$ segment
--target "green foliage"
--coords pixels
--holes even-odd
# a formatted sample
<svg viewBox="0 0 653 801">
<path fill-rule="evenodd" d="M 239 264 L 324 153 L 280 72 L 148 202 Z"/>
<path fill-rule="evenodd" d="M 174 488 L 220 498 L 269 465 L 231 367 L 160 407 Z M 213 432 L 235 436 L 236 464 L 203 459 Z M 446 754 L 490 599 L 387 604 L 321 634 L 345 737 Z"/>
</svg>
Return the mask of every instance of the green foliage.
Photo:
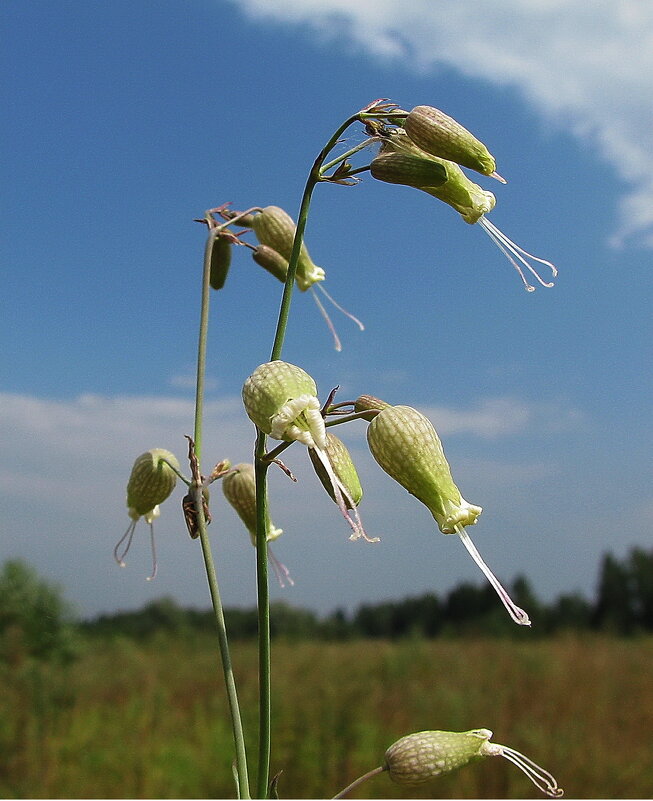
<svg viewBox="0 0 653 801">
<path fill-rule="evenodd" d="M 518 642 L 483 638 L 396 641 L 296 642 L 275 642 L 273 775 L 282 770 L 278 790 L 281 798 L 328 798 L 359 775 L 381 763 L 385 749 L 406 732 L 445 727 L 460 731 L 489 725 L 497 739 L 536 756 L 563 781 L 569 798 L 647 798 L 653 782 L 648 732 L 653 699 L 650 665 L 653 660 L 653 637 L 620 640 L 587 635 Z M 224 689 L 215 673 L 215 638 L 213 633 L 165 633 L 145 641 L 123 638 L 89 640 L 78 660 L 66 666 L 34 662 L 29 677 L 0 666 L 0 798 L 233 798 L 231 775 L 232 741 Z M 416 789 L 401 788 L 382 775 L 368 782 L 355 798 L 536 798 L 525 777 L 501 760 L 489 760 Z M 256 644 L 235 642 L 233 655 L 247 731 L 256 731 L 257 711 Z"/>
<path fill-rule="evenodd" d="M 20 560 L 12 560 L 5 563 L 0 572 L 0 661 L 18 665 L 30 657 L 39 660 L 68 660 L 75 655 L 76 647 L 72 608 L 65 600 L 59 587 L 40 578 L 32 568 Z"/>
</svg>

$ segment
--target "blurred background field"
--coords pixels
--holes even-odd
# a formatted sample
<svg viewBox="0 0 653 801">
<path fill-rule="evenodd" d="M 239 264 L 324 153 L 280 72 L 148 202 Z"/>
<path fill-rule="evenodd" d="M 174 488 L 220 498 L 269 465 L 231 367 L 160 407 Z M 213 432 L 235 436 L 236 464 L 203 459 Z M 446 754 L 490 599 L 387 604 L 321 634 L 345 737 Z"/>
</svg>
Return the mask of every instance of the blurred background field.
<svg viewBox="0 0 653 801">
<path fill-rule="evenodd" d="M 474 637 L 427 639 L 323 641 L 276 639 L 273 645 L 274 722 L 273 771 L 283 771 L 279 784 L 280 797 L 329 798 L 359 775 L 380 764 L 386 748 L 403 734 L 426 729 L 465 730 L 482 726 L 494 730 L 494 740 L 522 751 L 552 772 L 571 798 L 647 798 L 653 790 L 651 732 L 653 725 L 652 636 L 620 638 L 589 634 L 570 634 L 537 640 Z M 0 796 L 8 798 L 165 798 L 232 797 L 230 728 L 214 642 L 210 632 L 161 632 L 145 638 L 79 635 L 75 658 L 48 662 L 29 658 L 16 647 L 0 669 Z M 515 768 L 501 759 L 487 759 L 419 788 L 398 788 L 384 773 L 368 782 L 353 797 L 386 798 L 537 798 L 537 792 Z M 256 651 L 253 641 L 236 641 L 233 652 L 246 730 L 250 739 L 250 761 L 255 767 L 256 701 Z"/>
</svg>

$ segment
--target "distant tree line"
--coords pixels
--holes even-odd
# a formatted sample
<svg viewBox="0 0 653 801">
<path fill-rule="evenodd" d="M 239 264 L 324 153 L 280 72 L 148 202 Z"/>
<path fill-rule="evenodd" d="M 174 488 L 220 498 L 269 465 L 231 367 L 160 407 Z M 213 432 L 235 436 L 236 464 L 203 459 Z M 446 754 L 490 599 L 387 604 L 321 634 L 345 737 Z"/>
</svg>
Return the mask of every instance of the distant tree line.
<svg viewBox="0 0 653 801">
<path fill-rule="evenodd" d="M 309 610 L 293 607 L 285 602 L 273 603 L 271 613 L 271 628 L 273 636 L 302 639 L 309 638 L 340 640 L 359 638 L 392 638 L 472 635 L 523 636 L 523 628 L 513 625 L 490 586 L 462 583 L 443 597 L 430 593 L 397 601 L 361 605 L 352 615 L 339 608 L 324 618 Z M 527 610 L 533 623 L 532 634 L 548 635 L 568 630 L 602 632 L 619 635 L 653 632 L 653 553 L 635 547 L 622 562 L 612 555 L 604 556 L 600 568 L 596 598 L 593 602 L 576 593 L 561 595 L 551 604 L 540 603 L 525 578 L 519 577 L 513 582 L 511 596 L 517 604 Z M 81 624 L 83 630 L 92 635 L 118 635 L 142 638 L 159 631 L 213 631 L 214 622 L 211 611 L 182 608 L 171 598 L 162 598 L 149 603 L 140 610 L 103 615 Z M 256 636 L 257 618 L 256 609 L 225 609 L 225 616 L 230 638 L 246 639 Z"/>
<path fill-rule="evenodd" d="M 18 560 L 5 562 L 0 569 L 0 665 L 18 666 L 27 660 L 50 661 L 68 661 L 74 658 L 81 640 L 90 637 L 130 637 L 141 639 L 168 632 L 190 634 L 215 631 L 211 611 L 184 608 L 171 598 L 156 599 L 139 610 L 102 615 L 90 621 L 77 621 L 60 587 L 42 579 L 31 567 Z M 396 601 L 362 605 L 351 615 L 339 608 L 322 618 L 310 610 L 293 607 L 285 602 L 274 602 L 271 612 L 271 627 L 273 636 L 295 639 L 345 640 L 359 638 L 385 638 L 477 636 L 524 636 L 524 629 L 512 623 L 490 587 L 463 583 L 441 597 L 432 593 Z M 521 577 L 513 582 L 511 595 L 516 603 L 528 611 L 533 623 L 530 636 L 545 636 L 565 631 L 601 632 L 622 636 L 653 632 L 653 553 L 636 547 L 622 561 L 611 555 L 605 555 L 601 561 L 596 598 L 592 603 L 577 593 L 562 595 L 550 604 L 540 603 L 526 579 Z M 225 609 L 225 619 L 232 639 L 254 639 L 257 629 L 256 609 Z"/>
</svg>

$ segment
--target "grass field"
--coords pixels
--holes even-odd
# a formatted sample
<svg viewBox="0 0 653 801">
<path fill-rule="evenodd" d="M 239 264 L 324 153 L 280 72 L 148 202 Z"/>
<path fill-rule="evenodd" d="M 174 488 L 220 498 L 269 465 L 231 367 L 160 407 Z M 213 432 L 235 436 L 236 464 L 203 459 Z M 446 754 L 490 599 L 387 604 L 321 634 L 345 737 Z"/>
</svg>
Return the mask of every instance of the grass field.
<svg viewBox="0 0 653 801">
<path fill-rule="evenodd" d="M 494 740 L 522 751 L 553 773 L 570 798 L 649 798 L 653 793 L 653 639 L 569 638 L 528 643 L 497 640 L 460 640 L 328 643 L 273 643 L 274 722 L 272 773 L 283 770 L 279 787 L 280 797 L 329 798 L 359 775 L 380 764 L 385 749 L 403 734 L 426 729 L 464 730 L 486 726 L 494 731 Z M 7 798 L 202 798 L 233 797 L 231 734 L 213 639 L 197 635 L 189 638 L 165 636 L 140 645 L 128 640 L 88 642 L 79 660 L 66 667 L 46 669 L 23 664 L 1 668 L 0 677 L 0 796 Z M 364 785 L 353 797 L 376 798 L 535 798 L 539 795 L 518 770 L 503 759 L 490 758 L 419 788 L 398 788 L 384 773 Z M 253 644 L 236 644 L 233 653 L 246 729 L 250 738 L 250 764 L 255 767 L 256 705 L 256 653 Z"/>
</svg>

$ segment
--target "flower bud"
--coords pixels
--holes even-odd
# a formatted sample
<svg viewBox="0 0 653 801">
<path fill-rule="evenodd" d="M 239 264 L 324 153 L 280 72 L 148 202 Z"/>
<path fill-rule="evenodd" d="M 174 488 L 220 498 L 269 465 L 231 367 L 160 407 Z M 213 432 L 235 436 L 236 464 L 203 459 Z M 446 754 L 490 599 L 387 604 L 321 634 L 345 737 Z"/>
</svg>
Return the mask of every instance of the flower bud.
<svg viewBox="0 0 653 801">
<path fill-rule="evenodd" d="M 464 500 L 454 482 L 438 436 L 431 422 L 417 410 L 407 406 L 389 406 L 376 415 L 368 427 L 367 436 L 370 451 L 382 469 L 427 506 L 444 534 L 456 533 L 456 525 L 466 526 L 475 523 L 482 510 Z"/>
<path fill-rule="evenodd" d="M 341 484 L 348 491 L 344 497 L 345 504 L 348 509 L 358 506 L 363 496 L 363 492 L 357 471 L 348 450 L 342 441 L 332 433 L 326 433 L 327 442 L 325 450 L 334 472 Z M 308 453 L 316 473 L 322 484 L 334 502 L 337 502 L 331 481 L 322 463 L 315 453 L 314 449 L 309 449 Z"/>
<path fill-rule="evenodd" d="M 465 732 L 425 731 L 407 735 L 396 742 L 386 751 L 383 768 L 388 771 L 392 780 L 401 785 L 414 786 L 488 756 L 502 756 L 522 770 L 540 791 L 553 798 L 560 798 L 564 793 L 553 776 L 521 753 L 505 746 L 489 742 L 493 732 L 487 729 L 475 729 Z"/>
<path fill-rule="evenodd" d="M 431 779 L 454 770 L 480 758 L 482 745 L 492 736 L 492 732 L 486 729 L 479 729 L 466 732 L 428 731 L 414 733 L 401 738 L 387 749 L 385 756 L 385 764 L 391 779 L 398 784 L 412 786 L 426 782 Z"/>
<path fill-rule="evenodd" d="M 252 543 L 256 547 L 256 499 L 255 474 L 253 465 L 246 463 L 242 463 L 235 466 L 232 472 L 228 473 L 222 480 L 222 487 L 225 498 L 235 510 L 249 532 Z M 274 540 L 282 534 L 282 529 L 274 527 L 268 515 L 266 530 L 266 541 L 269 542 Z"/>
<path fill-rule="evenodd" d="M 404 122 L 404 129 L 416 145 L 426 152 L 434 156 L 451 161 L 489 176 L 495 173 L 496 163 L 486 146 L 455 120 L 434 107 L 422 105 L 411 110 Z"/>
<path fill-rule="evenodd" d="M 371 395 L 361 395 L 354 401 L 354 412 L 357 413 L 369 412 L 370 413 L 362 417 L 369 422 L 382 410 L 391 406 L 389 404 Z"/>
<path fill-rule="evenodd" d="M 244 403 L 247 414 L 259 429 L 277 439 L 285 441 L 299 441 L 310 447 L 318 446 L 322 448 L 326 447 L 326 432 L 317 397 L 317 387 L 313 379 L 303 369 L 283 361 L 277 360 L 260 365 L 245 382 L 242 393 Z"/>
<path fill-rule="evenodd" d="M 209 282 L 211 287 L 215 290 L 219 290 L 224 286 L 231 262 L 232 250 L 231 242 L 224 236 L 216 235 L 213 240 L 210 261 L 210 271 Z"/>
<path fill-rule="evenodd" d="M 168 498 L 176 485 L 177 475 L 170 465 L 179 470 L 179 462 L 171 452 L 163 449 L 151 449 L 141 455 L 135 460 L 127 486 L 127 504 L 129 516 L 135 521 L 142 516 L 146 517 L 147 522 L 151 522 L 148 518 L 154 511 L 156 507 Z"/>
<path fill-rule="evenodd" d="M 252 227 L 260 243 L 275 249 L 285 260 L 290 261 L 296 229 L 294 221 L 284 210 L 276 206 L 268 206 L 253 217 Z M 306 246 L 302 243 L 298 260 L 295 278 L 298 287 L 301 291 L 305 291 L 315 283 L 325 279 L 325 271 L 311 260 Z"/>
<path fill-rule="evenodd" d="M 375 179 L 390 183 L 411 186 L 417 188 L 436 187 L 442 185 L 447 179 L 447 171 L 442 163 L 415 155 L 394 152 L 396 153 L 382 153 L 375 157 L 370 164 L 370 172 Z"/>
<path fill-rule="evenodd" d="M 258 245 L 252 253 L 252 257 L 255 262 L 266 270 L 283 283 L 285 283 L 288 269 L 288 261 L 279 253 L 271 247 L 267 245 Z"/>
</svg>

